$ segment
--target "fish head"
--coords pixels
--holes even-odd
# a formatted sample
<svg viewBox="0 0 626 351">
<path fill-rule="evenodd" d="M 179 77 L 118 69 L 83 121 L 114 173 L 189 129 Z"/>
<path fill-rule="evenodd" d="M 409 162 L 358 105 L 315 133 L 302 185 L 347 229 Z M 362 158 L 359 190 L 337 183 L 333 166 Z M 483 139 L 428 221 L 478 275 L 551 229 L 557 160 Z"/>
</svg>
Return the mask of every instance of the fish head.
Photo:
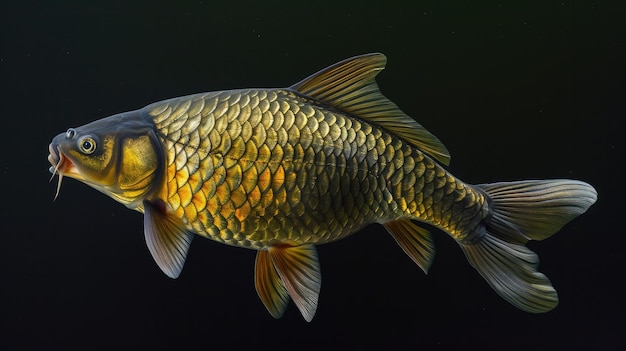
<svg viewBox="0 0 626 351">
<path fill-rule="evenodd" d="M 101 119 L 76 128 L 69 128 L 66 132 L 58 134 L 49 145 L 50 173 L 59 177 L 55 199 L 58 195 L 62 179 L 65 176 L 76 179 L 110 196 L 131 208 L 141 207 L 141 202 L 156 185 L 162 164 L 162 153 L 153 123 L 136 112 L 131 112 Z"/>
</svg>

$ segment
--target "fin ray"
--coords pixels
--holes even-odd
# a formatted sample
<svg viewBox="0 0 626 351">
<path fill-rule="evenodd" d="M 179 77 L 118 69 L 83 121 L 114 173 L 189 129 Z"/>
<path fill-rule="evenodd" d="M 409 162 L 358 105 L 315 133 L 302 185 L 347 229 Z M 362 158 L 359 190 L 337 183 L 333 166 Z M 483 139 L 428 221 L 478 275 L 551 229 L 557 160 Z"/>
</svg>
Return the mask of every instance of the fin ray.
<svg viewBox="0 0 626 351">
<path fill-rule="evenodd" d="M 258 250 L 255 265 L 255 285 L 257 293 L 268 311 L 274 318 L 281 318 L 289 301 L 288 293 L 285 286 L 277 272 L 267 250 Z"/>
<path fill-rule="evenodd" d="M 449 164 L 450 154 L 441 141 L 412 118 L 399 109 L 397 105 L 385 97 L 380 91 L 375 79 L 376 75 L 386 67 L 386 56 L 380 53 L 373 53 L 354 57 L 340 62 L 318 72 L 291 86 L 291 89 L 332 106 L 339 110 L 346 112 L 382 127 L 416 146 L 445 165 Z"/>
<path fill-rule="evenodd" d="M 319 263 L 316 250 L 313 245 L 291 246 L 281 245 L 283 246 L 272 247 L 268 249 L 269 255 L 288 293 L 300 311 L 303 317 L 307 322 L 311 321 L 316 312 L 321 284 L 321 275 Z"/>
<path fill-rule="evenodd" d="M 432 237 L 429 231 L 417 225 L 408 219 L 402 219 L 384 223 L 383 225 L 407 255 L 427 274 L 434 257 L 435 249 Z"/>
<path fill-rule="evenodd" d="M 472 243 L 460 243 L 464 253 L 471 264 L 500 296 L 518 308 L 528 312 L 540 313 L 549 311 L 558 305 L 558 296 L 549 279 L 537 270 L 539 262 L 538 256 L 524 245 L 529 240 L 542 240 L 552 235 L 564 225 L 587 210 L 597 200 L 597 193 L 593 187 L 582 181 L 566 180 L 531 180 L 477 185 L 489 196 L 491 215 L 482 231 Z"/>
<path fill-rule="evenodd" d="M 597 192 L 588 184 L 580 181 L 564 179 L 554 180 L 529 180 L 510 182 L 504 182 L 476 185 L 487 193 L 492 201 L 493 214 L 491 226 L 511 239 L 523 243 L 529 240 L 542 240 L 549 237 L 560 229 L 564 225 L 587 210 L 597 200 Z"/>
<path fill-rule="evenodd" d="M 181 222 L 169 216 L 158 206 L 149 201 L 143 201 L 144 213 L 144 231 L 146 243 L 151 254 L 156 263 L 167 276 L 171 278 L 177 278 L 180 274 L 183 268 L 189 247 L 193 238 L 193 233 L 188 232 Z"/>
<path fill-rule="evenodd" d="M 539 261 L 538 256 L 524 245 L 514 244 L 500 239 L 488 233 L 477 244 L 461 245 L 462 249 L 471 265 L 475 268 L 498 294 L 507 301 L 522 310 L 534 313 L 543 313 L 551 310 L 558 305 L 558 296 L 549 279 L 543 274 L 536 271 Z"/>
</svg>

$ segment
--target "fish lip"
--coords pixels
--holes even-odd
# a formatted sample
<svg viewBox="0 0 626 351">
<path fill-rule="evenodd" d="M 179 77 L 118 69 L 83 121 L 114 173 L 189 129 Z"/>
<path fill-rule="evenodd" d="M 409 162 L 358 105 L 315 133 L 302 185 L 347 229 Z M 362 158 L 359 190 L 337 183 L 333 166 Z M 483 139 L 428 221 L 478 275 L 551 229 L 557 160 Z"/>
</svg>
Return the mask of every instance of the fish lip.
<svg viewBox="0 0 626 351">
<path fill-rule="evenodd" d="M 49 144 L 49 154 L 47 158 L 50 164 L 49 170 L 52 174 L 51 181 L 55 175 L 64 176 L 68 176 L 82 181 L 86 181 L 81 173 L 79 169 L 75 164 L 63 151 L 60 145 L 54 142 Z"/>
<path fill-rule="evenodd" d="M 51 166 L 49 169 L 50 173 L 54 174 L 55 168 L 59 169 L 57 167 L 60 161 L 60 149 L 58 154 L 56 149 L 55 151 L 55 147 L 52 142 L 49 145 L 49 150 L 48 161 L 50 162 Z"/>
</svg>

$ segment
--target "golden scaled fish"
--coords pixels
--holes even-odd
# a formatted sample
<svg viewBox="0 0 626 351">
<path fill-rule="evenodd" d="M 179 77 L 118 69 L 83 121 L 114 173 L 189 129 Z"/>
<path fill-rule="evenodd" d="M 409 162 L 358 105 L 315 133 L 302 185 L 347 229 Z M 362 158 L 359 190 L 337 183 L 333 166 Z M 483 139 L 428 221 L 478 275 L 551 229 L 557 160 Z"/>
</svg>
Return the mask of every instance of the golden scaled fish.
<svg viewBox="0 0 626 351">
<path fill-rule="evenodd" d="M 427 273 L 435 252 L 430 232 L 419 224 L 423 222 L 438 228 L 455 238 L 473 267 L 501 297 L 524 311 L 539 313 L 553 309 L 558 303 L 557 293 L 546 276 L 537 271 L 538 256 L 524 245 L 529 240 L 544 240 L 593 205 L 598 194 L 590 184 L 574 180 L 534 180 L 467 185 L 446 170 L 450 157 L 444 144 L 380 93 L 374 77 L 385 67 L 386 57 L 378 52 L 350 58 L 329 67 L 288 88 L 228 90 L 196 94 L 153 103 L 141 109 L 107 117 L 57 135 L 49 146 L 50 172 L 59 176 L 57 195 L 64 175 L 79 180 L 135 210 L 144 213 L 144 234 L 149 251 L 163 272 L 174 279 L 180 274 L 194 234 L 227 244 L 257 250 L 255 269 L 256 291 L 270 314 L 279 319 L 292 299 L 306 321 L 310 321 L 316 312 L 322 277 L 315 246 L 341 239 L 372 223 L 380 223 L 419 267 Z"/>
</svg>

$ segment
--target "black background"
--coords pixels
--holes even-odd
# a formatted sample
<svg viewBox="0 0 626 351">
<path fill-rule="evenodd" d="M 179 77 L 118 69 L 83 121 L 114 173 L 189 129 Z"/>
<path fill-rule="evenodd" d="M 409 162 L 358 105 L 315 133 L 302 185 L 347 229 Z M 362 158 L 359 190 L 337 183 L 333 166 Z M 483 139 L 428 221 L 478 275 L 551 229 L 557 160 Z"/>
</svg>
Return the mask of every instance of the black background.
<svg viewBox="0 0 626 351">
<path fill-rule="evenodd" d="M 212 349 L 266 347 L 297 349 L 340 347 L 363 349 L 592 349 L 607 350 L 624 348 L 624 311 L 624 156 L 626 1 L 537 1 L 525 2 L 423 1 L 403 2 L 143 1 L 125 2 L 67 1 L 2 1 L 0 30 L 2 83 L 0 146 L 1 223 L 0 286 L 0 348 L 8 350 L 45 349 Z M 197 237 L 180 279 L 170 280 L 155 266 L 143 240 L 141 214 L 131 211 L 77 181 L 64 180 L 59 198 L 53 202 L 56 180 L 49 184 L 47 146 L 53 136 L 74 126 L 171 97 L 205 91 L 247 87 L 285 87 L 320 69 L 350 56 L 377 51 L 387 54 L 388 66 L 378 79 L 382 92 L 441 139 L 452 152 L 451 172 L 469 183 L 535 178 L 575 178 L 594 184 L 599 193 L 598 203 L 552 238 L 529 245 L 541 256 L 540 270 L 549 276 L 560 295 L 561 303 L 554 311 L 541 315 L 522 313 L 498 297 L 469 265 L 452 239 L 436 231 L 437 256 L 427 277 L 409 260 L 380 226 L 374 225 L 343 241 L 318 247 L 324 277 L 318 311 L 312 323 L 306 323 L 292 304 L 282 319 L 273 320 L 257 297 L 253 282 L 254 251 L 225 246 Z"/>
</svg>

